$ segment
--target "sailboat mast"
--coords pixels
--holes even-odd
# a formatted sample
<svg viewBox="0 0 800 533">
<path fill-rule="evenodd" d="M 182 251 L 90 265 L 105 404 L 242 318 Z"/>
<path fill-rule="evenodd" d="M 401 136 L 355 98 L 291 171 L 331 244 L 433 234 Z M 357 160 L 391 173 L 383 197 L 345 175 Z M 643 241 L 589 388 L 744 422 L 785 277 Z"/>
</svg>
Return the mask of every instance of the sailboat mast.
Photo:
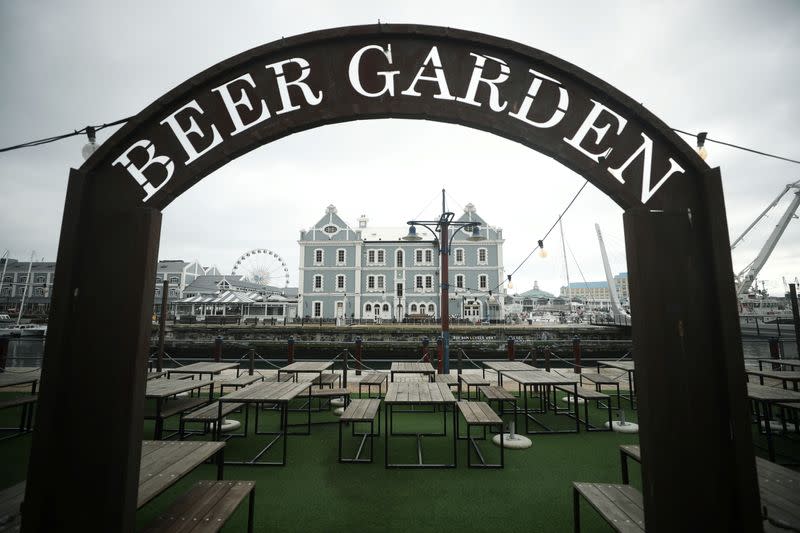
<svg viewBox="0 0 800 533">
<path fill-rule="evenodd" d="M 611 304 L 615 316 L 624 316 L 617 292 L 616 288 L 616 284 L 613 277 L 607 255 L 599 224 L 596 223 L 595 225 L 601 252 L 601 254 L 609 288 Z"/>
<path fill-rule="evenodd" d="M 2 295 L 2 290 L 4 278 L 5 278 L 6 270 L 10 254 L 10 250 L 6 250 L 3 255 L 0 259 L 4 259 L 3 264 L 3 270 L 1 275 L 0 273 L 0 295 Z"/>
<path fill-rule="evenodd" d="M 572 301 L 568 264 L 565 247 L 565 243 L 561 218 L 559 218 L 559 226 L 562 244 L 562 252 L 564 259 L 565 271 L 566 277 L 567 289 L 566 293 L 568 302 Z"/>
<path fill-rule="evenodd" d="M 27 272 L 26 281 L 21 300 L 20 308 L 18 312 L 17 325 L 19 325 L 23 313 L 25 301 L 26 296 L 30 282 L 31 273 L 32 269 L 32 263 L 34 259 L 35 255 L 35 251 L 32 252 L 28 270 Z"/>
</svg>

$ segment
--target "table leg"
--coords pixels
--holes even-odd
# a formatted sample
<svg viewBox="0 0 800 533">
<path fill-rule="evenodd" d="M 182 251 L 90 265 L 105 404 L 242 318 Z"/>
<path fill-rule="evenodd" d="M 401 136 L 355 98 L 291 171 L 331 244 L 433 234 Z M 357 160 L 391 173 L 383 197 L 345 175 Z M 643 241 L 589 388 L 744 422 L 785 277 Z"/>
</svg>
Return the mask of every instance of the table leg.
<svg viewBox="0 0 800 533">
<path fill-rule="evenodd" d="M 627 485 L 629 482 L 629 474 L 628 467 L 627 454 L 620 448 L 620 454 L 622 477 L 622 483 Z"/>
<path fill-rule="evenodd" d="M 385 468 L 388 468 L 389 464 L 389 448 L 390 426 L 389 422 L 390 416 L 390 406 L 387 404 L 385 404 L 384 409 L 385 409 L 384 413 L 385 433 L 384 439 L 385 449 Z"/>
<path fill-rule="evenodd" d="M 163 398 L 156 398 L 156 413 L 154 433 L 154 440 L 161 440 L 163 432 L 163 421 L 161 417 Z"/>
<path fill-rule="evenodd" d="M 770 422 L 769 405 L 767 401 L 762 401 L 761 404 L 762 405 L 763 417 L 765 425 L 765 432 L 768 444 L 768 448 L 769 460 L 773 462 L 775 461 L 775 454 Z"/>
</svg>

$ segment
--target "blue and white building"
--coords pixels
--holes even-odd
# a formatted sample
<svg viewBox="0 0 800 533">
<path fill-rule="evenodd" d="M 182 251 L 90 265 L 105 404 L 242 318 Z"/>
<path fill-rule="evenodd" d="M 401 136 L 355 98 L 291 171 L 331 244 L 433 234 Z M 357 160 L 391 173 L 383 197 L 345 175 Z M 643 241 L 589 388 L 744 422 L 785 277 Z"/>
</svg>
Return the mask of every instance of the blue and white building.
<svg viewBox="0 0 800 533">
<path fill-rule="evenodd" d="M 372 319 L 378 321 L 401 321 L 407 318 L 441 318 L 440 302 L 441 286 L 439 248 L 432 234 L 418 226 L 419 241 L 403 241 L 409 230 L 408 225 L 389 228 L 369 227 L 367 216 L 359 217 L 357 228 L 350 227 L 338 214 L 334 206 L 330 205 L 321 219 L 309 229 L 300 232 L 299 285 L 298 314 L 314 319 Z M 468 203 L 458 221 L 476 222 L 485 241 L 470 241 L 464 230 L 458 232 L 452 242 L 449 260 L 449 310 L 451 318 L 464 318 L 473 321 L 504 320 L 503 250 L 502 229 L 490 226 L 478 215 L 474 206 Z"/>
</svg>

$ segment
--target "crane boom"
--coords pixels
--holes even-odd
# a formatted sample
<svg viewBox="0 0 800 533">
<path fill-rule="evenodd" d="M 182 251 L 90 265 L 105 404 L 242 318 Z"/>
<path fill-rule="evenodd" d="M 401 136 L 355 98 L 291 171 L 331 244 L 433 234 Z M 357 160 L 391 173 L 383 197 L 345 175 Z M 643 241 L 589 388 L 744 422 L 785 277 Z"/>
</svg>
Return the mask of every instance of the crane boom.
<svg viewBox="0 0 800 533">
<path fill-rule="evenodd" d="M 754 261 L 744 269 L 736 276 L 737 280 L 736 292 L 738 296 L 749 290 L 764 265 L 767 261 L 792 218 L 796 218 L 795 213 L 800 205 L 800 179 L 796 182 L 786 186 L 785 191 L 772 203 L 768 209 L 774 206 L 781 197 L 789 190 L 793 188 L 797 189 L 792 200 L 783 215 L 778 222 Z M 739 242 L 744 234 L 731 246 L 731 250 Z M 756 222 L 765 215 L 766 211 L 757 218 Z M 756 223 L 754 222 L 745 233 Z"/>
</svg>

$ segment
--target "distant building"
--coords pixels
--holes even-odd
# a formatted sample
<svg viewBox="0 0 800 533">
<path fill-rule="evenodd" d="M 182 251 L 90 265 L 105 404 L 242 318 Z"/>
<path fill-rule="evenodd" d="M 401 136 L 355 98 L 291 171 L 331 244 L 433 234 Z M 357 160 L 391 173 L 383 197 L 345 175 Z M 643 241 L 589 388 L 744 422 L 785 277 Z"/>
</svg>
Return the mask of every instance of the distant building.
<svg viewBox="0 0 800 533">
<path fill-rule="evenodd" d="M 513 295 L 514 303 L 518 305 L 519 312 L 524 313 L 531 313 L 535 308 L 549 305 L 556 296 L 546 291 L 541 290 L 538 285 L 538 281 L 534 281 L 534 287 L 531 289 L 523 293 Z"/>
<path fill-rule="evenodd" d="M 198 319 L 209 315 L 220 316 L 236 315 L 245 318 L 259 318 L 281 320 L 293 320 L 297 315 L 297 288 L 281 288 L 263 285 L 249 281 L 241 275 L 198 275 L 184 290 L 184 298 L 177 302 L 174 312 L 177 317 L 194 316 Z"/>
<path fill-rule="evenodd" d="M 15 259 L 0 259 L 0 311 L 13 313 L 17 313 L 22 306 L 24 293 L 24 315 L 39 315 L 46 316 L 49 312 L 51 292 L 55 274 L 55 262 L 39 262 L 19 261 Z"/>
<path fill-rule="evenodd" d="M 418 228 L 419 241 L 404 241 L 410 227 L 378 228 L 368 227 L 368 218 L 361 215 L 358 228 L 352 228 L 339 217 L 336 208 L 331 204 L 320 220 L 309 229 L 300 232 L 300 291 L 297 310 L 309 318 L 395 320 L 422 317 L 440 318 L 440 258 L 433 236 L 423 228 Z M 504 319 L 503 291 L 497 292 L 503 278 L 502 230 L 488 225 L 477 213 L 474 205 L 468 204 L 458 221 L 475 222 L 486 240 L 475 242 L 467 240 L 468 235 L 462 229 L 453 239 L 449 265 L 450 296 L 449 311 L 452 318 L 464 318 L 474 321 Z"/>
<path fill-rule="evenodd" d="M 593 281 L 589 282 L 571 282 L 568 287 L 563 285 L 560 290 L 560 296 L 563 298 L 571 297 L 580 299 L 587 302 L 595 301 L 600 302 L 609 302 L 611 297 L 608 282 L 606 281 Z M 614 278 L 618 296 L 621 302 L 629 301 L 628 272 L 618 273 Z"/>
</svg>

